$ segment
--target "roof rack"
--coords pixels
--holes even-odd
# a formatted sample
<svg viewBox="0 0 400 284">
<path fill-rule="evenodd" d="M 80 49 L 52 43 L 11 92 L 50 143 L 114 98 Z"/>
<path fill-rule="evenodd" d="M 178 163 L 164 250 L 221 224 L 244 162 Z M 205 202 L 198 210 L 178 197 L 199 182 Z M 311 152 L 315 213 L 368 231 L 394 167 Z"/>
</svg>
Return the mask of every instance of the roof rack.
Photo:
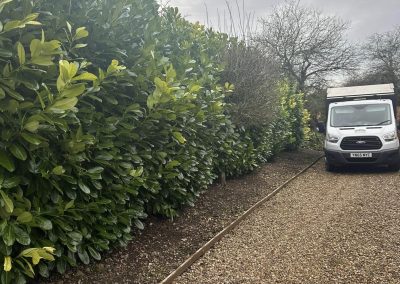
<svg viewBox="0 0 400 284">
<path fill-rule="evenodd" d="M 374 85 L 354 86 L 350 87 L 330 88 L 327 89 L 327 100 L 346 100 L 365 99 L 373 97 L 376 98 L 380 98 L 394 95 L 394 84 L 377 84 L 379 85 Z"/>
</svg>

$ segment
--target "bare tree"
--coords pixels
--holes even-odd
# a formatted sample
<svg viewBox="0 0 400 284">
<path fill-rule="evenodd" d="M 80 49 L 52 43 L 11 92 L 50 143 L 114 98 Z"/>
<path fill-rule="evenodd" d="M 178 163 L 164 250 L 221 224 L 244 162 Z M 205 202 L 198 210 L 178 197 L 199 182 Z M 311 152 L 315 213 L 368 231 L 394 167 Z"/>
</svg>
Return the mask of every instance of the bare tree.
<svg viewBox="0 0 400 284">
<path fill-rule="evenodd" d="M 375 69 L 370 67 L 363 70 L 361 72 L 357 72 L 348 75 L 343 84 L 343 86 L 367 85 L 393 83 L 392 79 L 389 78 L 393 77 L 389 73 L 385 71 L 380 68 Z"/>
<path fill-rule="evenodd" d="M 278 108 L 277 84 L 281 78 L 278 63 L 272 58 L 266 57 L 262 50 L 255 45 L 247 45 L 243 42 L 239 42 L 231 45 L 226 51 L 225 55 L 227 64 L 221 78 L 223 82 L 232 82 L 235 86 L 235 90 L 233 94 L 228 97 L 228 102 L 233 103 L 231 111 L 233 121 L 236 125 L 248 127 L 257 127 L 268 123 L 273 120 Z"/>
<path fill-rule="evenodd" d="M 365 47 L 367 58 L 371 61 L 369 67 L 372 73 L 379 74 L 382 79 L 387 82 L 393 83 L 395 85 L 395 89 L 398 94 L 400 93 L 400 27 L 398 27 L 394 30 L 381 34 L 375 34 L 370 37 L 368 42 Z"/>
<path fill-rule="evenodd" d="M 354 62 L 355 54 L 354 50 L 345 38 L 345 33 L 349 27 L 349 23 L 344 22 L 336 17 L 323 15 L 320 11 L 300 5 L 300 1 L 296 1 L 290 0 L 275 8 L 269 17 L 261 20 L 262 30 L 256 39 L 260 44 L 264 46 L 266 52 L 275 57 L 280 63 L 283 71 L 289 78 L 297 82 L 299 91 L 305 91 L 306 87 L 312 85 L 313 80 L 321 81 L 327 76 L 340 71 L 352 69 Z"/>
</svg>

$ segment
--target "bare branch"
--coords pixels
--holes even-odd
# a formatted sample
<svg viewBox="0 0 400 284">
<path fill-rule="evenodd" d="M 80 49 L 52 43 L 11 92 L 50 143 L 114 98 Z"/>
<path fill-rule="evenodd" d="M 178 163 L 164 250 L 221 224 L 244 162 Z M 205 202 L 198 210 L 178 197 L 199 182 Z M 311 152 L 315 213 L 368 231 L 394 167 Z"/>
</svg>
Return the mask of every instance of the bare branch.
<svg viewBox="0 0 400 284">
<path fill-rule="evenodd" d="M 381 34 L 375 34 L 370 37 L 368 43 L 364 47 L 366 57 L 369 59 L 369 73 L 377 75 L 376 77 L 388 83 L 394 83 L 396 92 L 400 94 L 400 27 L 395 28 L 397 29 Z M 368 74 L 364 74 L 364 78 L 372 78 Z"/>
<path fill-rule="evenodd" d="M 287 76 L 297 82 L 299 90 L 304 91 L 307 85 L 315 78 L 323 78 L 328 75 L 339 71 L 352 69 L 355 65 L 355 54 L 354 50 L 343 36 L 349 27 L 349 23 L 343 21 L 335 17 L 323 15 L 320 11 L 300 5 L 300 1 L 296 0 L 289 0 L 282 5 L 276 6 L 268 18 L 261 20 L 262 28 L 262 32 L 256 37 L 256 41 L 260 43 L 264 48 L 265 52 L 275 57 L 277 61 L 281 63 L 282 69 Z"/>
<path fill-rule="evenodd" d="M 235 91 L 227 100 L 232 103 L 232 118 L 236 125 L 248 127 L 254 125 L 261 125 L 270 122 L 277 110 L 278 98 L 276 95 L 276 87 L 278 82 L 281 78 L 278 64 L 271 58 L 264 55 L 262 50 L 255 45 L 247 46 L 243 43 L 234 44 L 227 49 L 225 54 L 227 65 L 222 75 L 222 81 L 232 82 L 235 86 Z"/>
</svg>

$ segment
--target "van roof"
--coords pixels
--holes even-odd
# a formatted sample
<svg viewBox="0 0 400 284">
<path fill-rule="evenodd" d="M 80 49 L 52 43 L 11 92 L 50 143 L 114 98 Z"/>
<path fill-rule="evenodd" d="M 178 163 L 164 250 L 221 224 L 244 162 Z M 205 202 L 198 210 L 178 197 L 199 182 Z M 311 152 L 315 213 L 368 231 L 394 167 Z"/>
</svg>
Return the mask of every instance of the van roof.
<svg viewBox="0 0 400 284">
<path fill-rule="evenodd" d="M 374 85 L 354 86 L 350 87 L 330 88 L 327 89 L 327 99 L 331 99 L 343 97 L 361 97 L 370 96 L 383 95 L 381 96 L 390 95 L 394 95 L 394 84 L 377 84 L 379 85 Z"/>
</svg>

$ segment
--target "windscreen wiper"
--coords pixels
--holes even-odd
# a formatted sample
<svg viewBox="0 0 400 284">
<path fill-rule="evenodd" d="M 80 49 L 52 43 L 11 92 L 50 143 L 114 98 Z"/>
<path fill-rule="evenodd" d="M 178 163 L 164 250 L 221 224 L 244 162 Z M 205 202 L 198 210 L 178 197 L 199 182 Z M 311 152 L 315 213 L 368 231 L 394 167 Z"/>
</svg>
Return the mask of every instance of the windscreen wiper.
<svg viewBox="0 0 400 284">
<path fill-rule="evenodd" d="M 376 126 L 381 125 L 387 122 L 390 122 L 392 120 L 386 120 L 384 121 L 383 121 L 377 124 L 374 125 Z"/>
</svg>

